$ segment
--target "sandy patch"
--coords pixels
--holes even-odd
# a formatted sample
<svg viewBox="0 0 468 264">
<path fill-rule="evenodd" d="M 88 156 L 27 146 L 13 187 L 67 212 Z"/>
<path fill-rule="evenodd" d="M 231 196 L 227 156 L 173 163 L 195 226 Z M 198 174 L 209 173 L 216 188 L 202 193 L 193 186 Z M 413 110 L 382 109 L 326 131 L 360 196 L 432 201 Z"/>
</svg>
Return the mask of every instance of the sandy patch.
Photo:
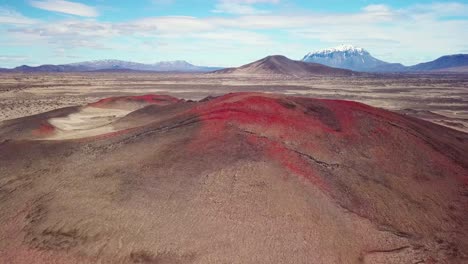
<svg viewBox="0 0 468 264">
<path fill-rule="evenodd" d="M 108 109 L 92 107 L 83 107 L 80 111 L 69 115 L 65 117 L 48 119 L 49 123 L 56 128 L 56 134 L 46 139 L 53 140 L 74 139 L 94 136 L 109 133 L 117 130 L 110 124 L 113 122 L 131 112 L 130 111 L 118 109 Z"/>
</svg>

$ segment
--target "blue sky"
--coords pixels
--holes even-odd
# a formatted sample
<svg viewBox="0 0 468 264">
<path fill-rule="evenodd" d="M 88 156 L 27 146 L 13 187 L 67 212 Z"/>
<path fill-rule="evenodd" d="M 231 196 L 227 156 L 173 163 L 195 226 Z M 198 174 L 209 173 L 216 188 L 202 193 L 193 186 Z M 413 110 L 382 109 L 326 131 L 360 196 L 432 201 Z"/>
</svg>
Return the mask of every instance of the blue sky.
<svg viewBox="0 0 468 264">
<path fill-rule="evenodd" d="M 365 48 L 377 58 L 391 62 L 401 62 L 408 65 L 430 60 L 446 54 L 468 53 L 468 1 L 428 1 L 396 0 L 382 1 L 360 0 L 354 1 L 330 0 L 326 1 L 288 0 L 116 0 L 0 0 L 0 67 L 12 67 L 23 64 L 36 65 L 48 63 L 54 64 L 103 59 L 117 59 L 148 63 L 169 60 L 185 60 L 198 65 L 227 66 L 238 66 L 271 54 L 282 54 L 294 59 L 301 59 L 307 52 L 347 44 Z"/>
</svg>

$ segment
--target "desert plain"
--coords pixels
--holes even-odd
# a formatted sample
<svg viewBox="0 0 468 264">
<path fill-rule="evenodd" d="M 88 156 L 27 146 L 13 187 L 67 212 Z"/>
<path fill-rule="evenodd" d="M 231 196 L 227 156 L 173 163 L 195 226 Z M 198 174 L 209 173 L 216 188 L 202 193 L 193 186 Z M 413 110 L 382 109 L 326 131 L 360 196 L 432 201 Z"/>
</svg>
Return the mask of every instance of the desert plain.
<svg viewBox="0 0 468 264">
<path fill-rule="evenodd" d="M 330 99 L 340 99 L 360 102 L 373 106 L 410 115 L 458 130 L 468 132 L 468 79 L 466 74 L 365 74 L 361 76 L 342 77 L 338 76 L 314 76 L 302 77 L 274 75 L 245 75 L 213 74 L 113 72 L 101 73 L 0 73 L 0 121 L 36 114 L 64 107 L 82 105 L 93 102 L 105 97 L 150 94 L 165 94 L 188 100 L 199 100 L 209 96 L 217 96 L 232 92 L 241 92 L 250 91 Z"/>
</svg>

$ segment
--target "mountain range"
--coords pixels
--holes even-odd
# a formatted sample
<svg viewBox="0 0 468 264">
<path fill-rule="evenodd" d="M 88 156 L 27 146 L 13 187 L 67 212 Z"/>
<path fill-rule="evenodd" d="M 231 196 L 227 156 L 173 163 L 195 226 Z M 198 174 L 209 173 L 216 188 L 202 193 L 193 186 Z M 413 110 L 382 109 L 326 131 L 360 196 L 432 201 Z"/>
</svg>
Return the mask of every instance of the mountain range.
<svg viewBox="0 0 468 264">
<path fill-rule="evenodd" d="M 90 61 L 58 65 L 47 64 L 38 66 L 30 66 L 24 65 L 11 69 L 0 69 L 0 71 L 19 72 L 81 72 L 104 71 L 140 71 L 163 72 L 207 72 L 217 70 L 222 68 L 216 67 L 197 66 L 181 60 L 175 61 L 166 61 L 149 64 L 118 60 L 96 60 Z"/>
<path fill-rule="evenodd" d="M 443 56 L 433 61 L 418 64 L 411 66 L 406 66 L 400 63 L 391 63 L 380 60 L 374 57 L 365 49 L 348 45 L 344 45 L 334 48 L 324 49 L 306 54 L 302 60 L 302 61 L 312 63 L 318 63 L 332 67 L 364 72 L 468 72 L 468 54 L 459 54 Z"/>
<path fill-rule="evenodd" d="M 114 72 L 137 71 L 160 72 L 208 72 L 242 74 L 250 73 L 255 74 L 272 74 L 276 73 L 290 75 L 319 74 L 328 73 L 337 74 L 336 69 L 344 69 L 356 72 L 391 72 L 400 73 L 423 72 L 427 73 L 438 72 L 468 73 L 468 54 L 456 54 L 443 56 L 433 61 L 421 63 L 410 66 L 406 66 L 400 63 L 391 63 L 375 58 L 365 49 L 348 45 L 343 45 L 338 47 L 320 50 L 308 53 L 301 61 L 291 60 L 281 55 L 269 56 L 263 59 L 235 68 L 230 68 L 199 66 L 191 64 L 184 60 L 170 61 L 165 61 L 149 64 L 140 63 L 120 60 L 98 60 L 56 65 L 50 64 L 46 64 L 38 66 L 33 66 L 23 65 L 12 69 L 0 68 L 0 72 Z M 313 67 L 307 66 L 307 63 L 313 65 Z"/>
</svg>

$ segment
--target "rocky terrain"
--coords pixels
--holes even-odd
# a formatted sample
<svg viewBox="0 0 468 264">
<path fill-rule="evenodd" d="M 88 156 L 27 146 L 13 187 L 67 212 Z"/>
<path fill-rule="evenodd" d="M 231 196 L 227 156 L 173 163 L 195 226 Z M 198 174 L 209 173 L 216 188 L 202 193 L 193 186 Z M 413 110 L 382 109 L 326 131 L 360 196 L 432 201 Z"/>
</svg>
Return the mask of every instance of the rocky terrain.
<svg viewBox="0 0 468 264">
<path fill-rule="evenodd" d="M 160 95 L 130 96 L 104 99 L 81 107 L 73 107 L 3 122 L 0 127 L 0 209 L 0 259 L 8 263 L 221 263 L 236 261 L 243 263 L 465 263 L 468 259 L 467 227 L 468 189 L 468 135 L 428 122 L 350 101 L 328 100 L 259 93 L 234 93 L 195 102 Z M 85 128 L 76 116 L 99 112 L 109 114 L 106 121 L 99 124 L 100 132 L 63 137 L 77 131 L 96 130 L 92 124 Z M 116 115 L 114 111 L 126 111 L 126 115 Z"/>
</svg>

